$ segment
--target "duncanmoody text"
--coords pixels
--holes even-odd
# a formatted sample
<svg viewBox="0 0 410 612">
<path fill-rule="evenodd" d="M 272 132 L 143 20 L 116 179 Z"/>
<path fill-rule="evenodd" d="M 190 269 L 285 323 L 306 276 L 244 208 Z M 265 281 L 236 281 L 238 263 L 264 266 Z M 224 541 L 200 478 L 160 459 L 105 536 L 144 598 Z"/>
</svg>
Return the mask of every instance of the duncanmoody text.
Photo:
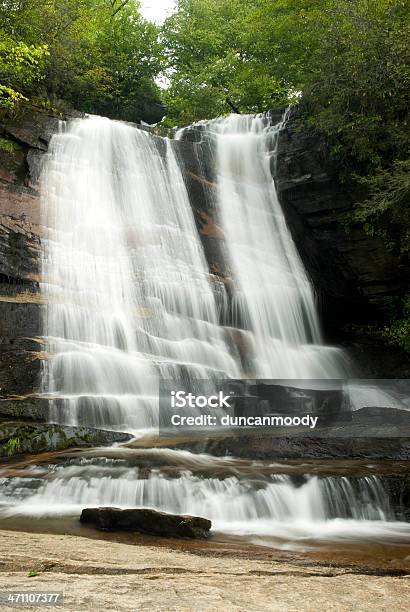
<svg viewBox="0 0 410 612">
<path fill-rule="evenodd" d="M 175 413 L 171 418 L 171 423 L 173 426 L 216 427 L 220 426 L 225 427 L 253 427 L 257 426 L 272 427 L 293 427 L 302 426 L 311 429 L 315 428 L 319 417 L 308 414 L 301 416 L 274 416 L 270 415 L 264 416 L 235 416 L 225 415 L 220 417 L 211 415 L 183 416 Z"/>
</svg>

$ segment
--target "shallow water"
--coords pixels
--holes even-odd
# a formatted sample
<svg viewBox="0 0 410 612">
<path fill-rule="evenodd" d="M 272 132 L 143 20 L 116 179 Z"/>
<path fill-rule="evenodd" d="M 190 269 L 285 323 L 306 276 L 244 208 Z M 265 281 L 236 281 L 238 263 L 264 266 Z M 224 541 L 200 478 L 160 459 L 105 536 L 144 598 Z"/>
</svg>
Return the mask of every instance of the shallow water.
<svg viewBox="0 0 410 612">
<path fill-rule="evenodd" d="M 11 466 L 1 471 L 0 523 L 4 528 L 27 525 L 28 518 L 41 530 L 48 521 L 63 525 L 75 525 L 84 507 L 106 506 L 151 508 L 180 514 L 200 515 L 212 519 L 214 543 L 229 538 L 277 550 L 308 552 L 331 548 L 351 549 L 354 557 L 362 546 L 410 547 L 410 524 L 395 520 L 395 513 L 383 484 L 383 474 L 407 474 L 408 468 L 405 462 L 390 462 L 382 463 L 330 461 L 326 462 L 280 462 L 241 460 L 230 457 L 217 458 L 206 454 L 195 455 L 186 450 L 113 448 L 60 454 L 57 462 Z"/>
</svg>

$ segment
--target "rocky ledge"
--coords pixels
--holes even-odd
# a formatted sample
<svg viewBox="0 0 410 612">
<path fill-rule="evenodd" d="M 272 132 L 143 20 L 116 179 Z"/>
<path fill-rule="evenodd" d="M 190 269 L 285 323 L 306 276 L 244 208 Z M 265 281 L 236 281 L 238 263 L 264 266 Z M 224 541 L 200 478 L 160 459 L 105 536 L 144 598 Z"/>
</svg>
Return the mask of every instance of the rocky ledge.
<svg viewBox="0 0 410 612">
<path fill-rule="evenodd" d="M 18 455 L 53 451 L 71 448 L 79 448 L 109 445 L 128 441 L 133 437 L 128 434 L 86 427 L 64 426 L 55 424 L 35 423 L 29 423 L 25 421 L 2 421 L 0 425 L 0 458 L 10 458 Z"/>
<path fill-rule="evenodd" d="M 393 460 L 410 461 L 410 437 L 400 437 L 396 430 L 390 438 L 389 432 L 381 436 L 366 437 L 366 431 L 357 432 L 354 428 L 350 436 L 340 437 L 330 435 L 321 437 L 317 436 L 290 436 L 285 434 L 274 436 L 271 429 L 265 428 L 249 428 L 236 436 L 218 436 L 188 441 L 180 441 L 176 438 L 173 442 L 173 448 L 188 450 L 195 453 L 205 453 L 220 457 L 229 456 L 246 459 L 250 457 L 255 460 L 302 459 L 348 459 Z"/>
<path fill-rule="evenodd" d="M 406 578 L 409 565 L 398 561 L 397 548 L 385 553 L 386 561 L 381 563 L 377 557 L 378 547 L 371 548 L 370 565 L 336 561 L 335 545 L 324 561 L 317 561 L 299 555 L 293 551 L 286 556 L 284 551 L 261 549 L 256 553 L 245 547 L 226 552 L 227 545 L 209 550 L 212 541 L 179 542 L 177 549 L 149 544 L 133 546 L 128 542 L 108 541 L 68 535 L 35 534 L 12 531 L 0 531 L 0 544 L 2 552 L 1 577 L 3 590 L 18 591 L 34 590 L 48 592 L 64 591 L 64 611 L 119 610 L 129 612 L 154 610 L 158 612 L 195 612 L 199 610 L 240 612 L 247 611 L 293 612 L 297 610 L 302 612 L 322 609 L 369 612 L 407 611 L 410 593 Z"/>
</svg>

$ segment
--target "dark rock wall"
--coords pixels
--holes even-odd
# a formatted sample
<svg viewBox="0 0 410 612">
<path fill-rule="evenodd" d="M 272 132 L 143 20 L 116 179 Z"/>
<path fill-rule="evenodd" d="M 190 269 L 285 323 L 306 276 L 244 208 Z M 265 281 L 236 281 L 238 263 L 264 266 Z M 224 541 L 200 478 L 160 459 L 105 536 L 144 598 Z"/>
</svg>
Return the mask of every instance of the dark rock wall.
<svg viewBox="0 0 410 612">
<path fill-rule="evenodd" d="M 280 133 L 276 180 L 279 198 L 301 255 L 317 290 L 327 302 L 325 317 L 330 323 L 360 321 L 368 322 L 373 319 L 382 319 L 389 312 L 393 298 L 406 292 L 406 279 L 399 267 L 399 263 L 380 238 L 369 236 L 357 225 L 346 229 L 346 218 L 354 203 L 353 198 L 339 182 L 324 155 L 323 148 L 319 140 L 300 132 L 291 121 Z"/>
<path fill-rule="evenodd" d="M 41 335 L 41 317 L 42 299 L 39 291 L 40 271 L 40 243 L 45 231 L 41 224 L 39 189 L 39 180 L 42 161 L 53 133 L 57 131 L 59 119 L 40 111 L 27 110 L 16 120 L 10 120 L 0 126 L 0 418 L 18 418 L 25 417 L 40 420 L 47 418 L 44 403 L 30 396 L 38 390 L 41 365 L 44 356 Z"/>
</svg>

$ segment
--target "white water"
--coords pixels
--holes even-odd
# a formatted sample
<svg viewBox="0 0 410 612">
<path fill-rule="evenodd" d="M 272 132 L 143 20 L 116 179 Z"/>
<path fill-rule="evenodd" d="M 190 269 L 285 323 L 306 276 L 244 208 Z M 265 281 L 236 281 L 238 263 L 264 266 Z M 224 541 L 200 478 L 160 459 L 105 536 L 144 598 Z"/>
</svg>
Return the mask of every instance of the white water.
<svg viewBox="0 0 410 612">
<path fill-rule="evenodd" d="M 44 326 L 48 352 L 54 356 L 45 363 L 43 390 L 51 399 L 51 421 L 61 423 L 97 426 L 131 432 L 157 425 L 158 373 L 176 377 L 183 371 L 188 378 L 210 378 L 213 372 L 223 377 L 237 376 L 239 372 L 225 342 L 224 331 L 220 326 L 211 283 L 183 180 L 170 141 L 163 139 L 160 150 L 149 135 L 128 125 L 102 118 L 94 117 L 74 122 L 52 139 L 49 157 L 43 179 L 44 224 L 51 229 L 49 239 L 43 242 L 43 293 L 48 303 Z"/>
<path fill-rule="evenodd" d="M 215 302 L 215 286 L 218 282 L 218 295 L 224 295 L 224 286 L 209 274 L 184 183 L 171 141 L 152 138 L 149 134 L 119 122 L 96 117 L 74 122 L 53 138 L 43 178 L 44 225 L 50 229 L 49 238 L 43 241 L 43 291 L 47 304 L 44 328 L 50 358 L 44 362 L 43 393 L 50 398 L 50 420 L 64 424 L 96 426 L 134 433 L 158 425 L 158 374 L 187 380 L 241 376 L 238 353 L 225 329 L 219 325 L 220 314 Z M 250 335 L 251 374 L 258 378 L 339 378 L 344 375 L 342 354 L 337 349 L 322 346 L 313 292 L 282 214 L 269 168 L 268 144 L 281 126 L 268 130 L 264 117 L 231 117 L 208 124 L 217 134 L 218 201 L 234 283 L 232 308 Z"/>
<path fill-rule="evenodd" d="M 225 237 L 234 286 L 232 310 L 234 318 L 253 333 L 255 351 L 252 369 L 256 378 L 340 378 L 346 375 L 346 360 L 340 350 L 323 346 L 313 290 L 286 223 L 277 195 L 271 172 L 271 156 L 277 153 L 278 134 L 283 124 L 272 127 L 267 116 L 232 115 L 206 124 L 206 130 L 216 137 L 217 157 L 216 171 L 218 192 L 217 201 L 221 224 Z"/>
<path fill-rule="evenodd" d="M 410 540 L 410 524 L 396 522 L 387 496 L 379 479 L 373 476 L 350 480 L 344 477 L 330 478 L 309 477 L 298 487 L 288 475 L 258 474 L 256 465 L 254 474 L 235 474 L 234 462 L 203 455 L 198 458 L 197 466 L 222 468 L 225 463 L 225 474 L 218 477 L 199 475 L 187 469 L 181 469 L 171 477 L 158 469 L 152 469 L 149 473 L 120 459 L 85 458 L 73 460 L 62 466 L 55 466 L 44 479 L 43 468 L 31 468 L 31 475 L 1 481 L 0 514 L 3 518 L 13 516 L 47 517 L 78 516 L 82 508 L 95 506 L 142 507 L 183 514 L 200 515 L 212 520 L 214 531 L 245 536 L 259 543 L 281 548 L 311 548 L 315 542 L 368 541 L 399 544 Z M 192 454 L 164 449 L 153 451 L 157 458 L 162 455 L 175 464 L 192 461 Z"/>
<path fill-rule="evenodd" d="M 112 462 L 94 464 L 85 462 L 81 464 L 57 468 L 38 490 L 17 508 L 21 513 L 49 515 L 69 513 L 82 507 L 105 506 L 136 507 L 147 507 L 179 514 L 201 515 L 216 521 L 256 521 L 260 519 L 283 522 L 320 521 L 336 517 L 360 520 L 386 520 L 393 517 L 388 500 L 377 478 L 371 477 L 360 479 L 360 492 L 345 478 L 320 479 L 313 477 L 299 487 L 294 486 L 288 476 L 254 477 L 241 478 L 234 476 L 219 478 L 197 476 L 189 471 L 182 471 L 177 478 L 168 478 L 158 470 L 151 471 L 147 477 L 139 474 L 139 469 Z"/>
</svg>

